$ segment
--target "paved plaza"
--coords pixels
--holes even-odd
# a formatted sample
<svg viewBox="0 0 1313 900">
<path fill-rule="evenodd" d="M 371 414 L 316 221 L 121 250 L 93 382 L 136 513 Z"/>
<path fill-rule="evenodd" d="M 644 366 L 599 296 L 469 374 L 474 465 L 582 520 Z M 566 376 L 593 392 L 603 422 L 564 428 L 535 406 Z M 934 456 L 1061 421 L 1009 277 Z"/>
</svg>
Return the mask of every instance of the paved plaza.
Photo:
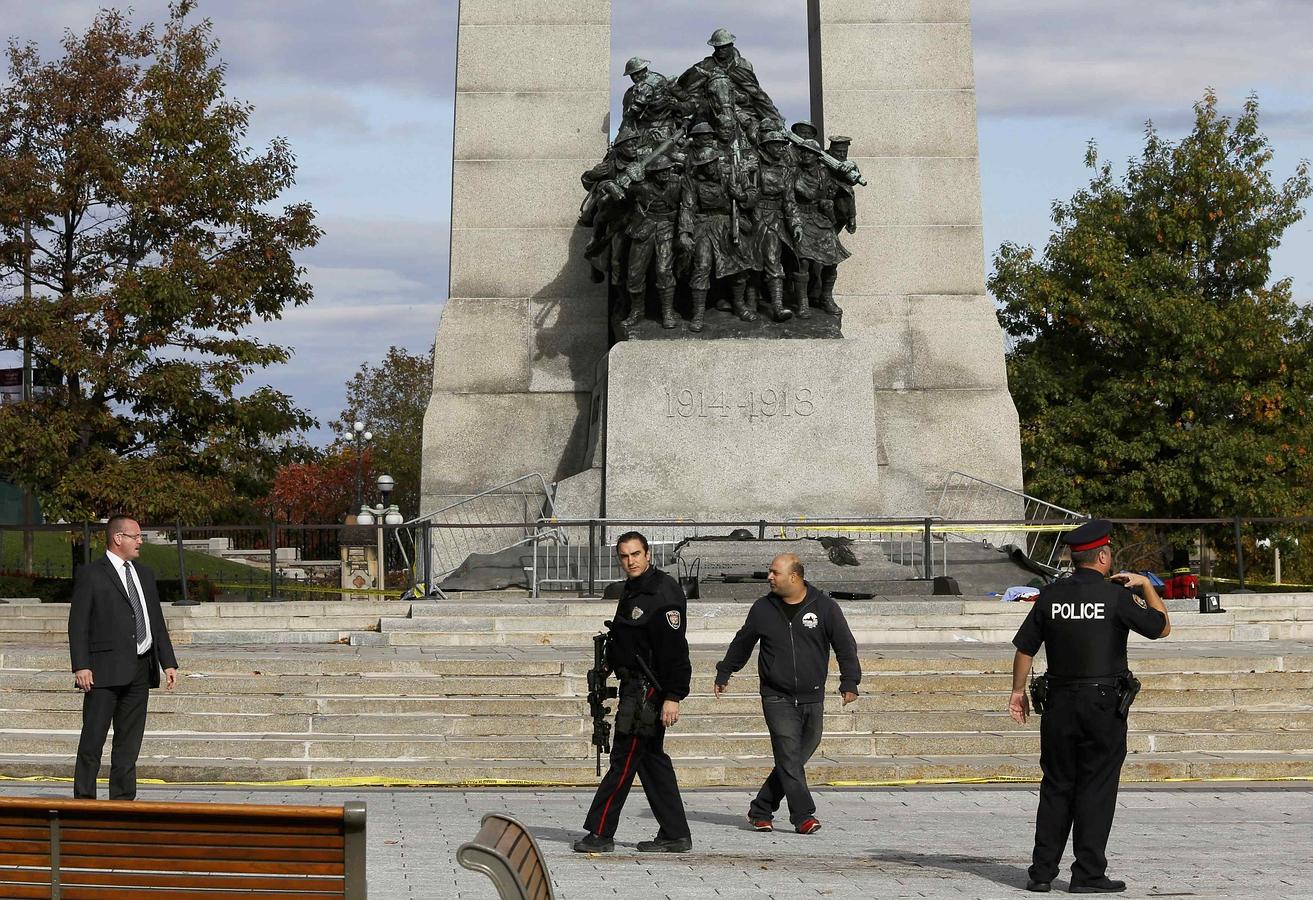
<svg viewBox="0 0 1313 900">
<path fill-rule="evenodd" d="M 475 834 L 482 813 L 505 810 L 528 825 L 541 844 L 560 899 L 571 900 L 624 896 L 628 900 L 730 898 L 978 898 L 1023 897 L 1036 801 L 1034 787 L 825 790 L 816 792 L 823 831 L 805 838 L 787 830 L 764 835 L 747 830 L 743 815 L 750 797 L 743 791 L 705 790 L 685 793 L 696 848 L 684 855 L 637 854 L 633 844 L 654 834 L 655 825 L 637 789 L 624 814 L 614 855 L 584 856 L 570 850 L 591 795 L 581 790 L 428 790 L 424 789 L 274 790 L 145 788 L 140 800 L 331 804 L 362 798 L 368 805 L 369 883 L 371 898 L 495 898 L 491 881 L 456 864 L 455 849 Z M 1313 853 L 1313 784 L 1291 783 L 1281 785 L 1130 787 L 1123 789 L 1109 850 L 1110 875 L 1129 882 L 1127 897 L 1313 898 L 1306 866 Z M 68 796 L 67 786 L 10 783 L 0 786 L 0 796 L 44 794 Z M 1056 889 L 1064 890 L 1071 860 L 1068 853 Z"/>
</svg>

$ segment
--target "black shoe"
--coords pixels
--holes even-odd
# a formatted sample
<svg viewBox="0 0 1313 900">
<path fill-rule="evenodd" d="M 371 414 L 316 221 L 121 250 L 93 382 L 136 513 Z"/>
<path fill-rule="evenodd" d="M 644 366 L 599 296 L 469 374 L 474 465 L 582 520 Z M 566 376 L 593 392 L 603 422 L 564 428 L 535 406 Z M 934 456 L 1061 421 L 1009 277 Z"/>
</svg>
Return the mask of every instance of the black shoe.
<svg viewBox="0 0 1313 900">
<path fill-rule="evenodd" d="M 1069 889 L 1069 893 L 1111 893 L 1122 892 L 1126 890 L 1126 885 L 1124 881 L 1110 879 L 1105 876 L 1097 879 L 1079 884 L 1072 883 Z"/>
<path fill-rule="evenodd" d="M 637 851 L 642 852 L 655 852 L 678 853 L 687 852 L 692 849 L 692 843 L 691 836 L 678 838 L 666 838 L 659 835 L 651 841 L 642 841 L 637 844 Z"/>
<path fill-rule="evenodd" d="M 1025 889 L 1032 892 L 1051 892 L 1051 882 L 1047 881 L 1040 881 L 1029 879 Z"/>
<path fill-rule="evenodd" d="M 572 847 L 575 852 L 586 853 L 606 853 L 614 851 L 614 839 L 590 833 L 572 843 Z"/>
</svg>

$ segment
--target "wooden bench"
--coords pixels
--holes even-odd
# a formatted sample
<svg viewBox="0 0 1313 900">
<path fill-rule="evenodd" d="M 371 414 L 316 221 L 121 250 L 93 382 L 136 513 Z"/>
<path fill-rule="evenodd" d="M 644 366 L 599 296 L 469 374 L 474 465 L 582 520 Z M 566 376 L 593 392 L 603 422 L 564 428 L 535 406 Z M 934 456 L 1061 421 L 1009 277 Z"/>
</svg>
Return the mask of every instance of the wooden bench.
<svg viewBox="0 0 1313 900">
<path fill-rule="evenodd" d="M 531 833 L 515 819 L 503 814 L 491 813 L 482 817 L 480 829 L 474 839 L 462 845 L 457 852 L 457 859 L 464 868 L 485 873 L 491 878 L 499 893 L 500 900 L 555 900 L 552 884 L 541 851 Z"/>
<path fill-rule="evenodd" d="M 132 900 L 148 897 L 158 900 L 219 900 L 257 896 L 285 898 L 366 898 L 365 804 L 351 801 L 340 807 L 276 806 L 198 803 L 137 802 L 35 798 L 0 798 L 0 898 L 22 898 Z"/>
</svg>

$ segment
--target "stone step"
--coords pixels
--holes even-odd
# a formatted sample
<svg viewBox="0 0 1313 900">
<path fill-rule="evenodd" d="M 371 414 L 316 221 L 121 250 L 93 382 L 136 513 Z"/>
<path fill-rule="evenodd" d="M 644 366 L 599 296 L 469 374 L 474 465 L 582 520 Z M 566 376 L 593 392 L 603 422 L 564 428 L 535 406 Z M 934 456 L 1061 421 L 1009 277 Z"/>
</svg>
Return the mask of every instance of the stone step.
<svg viewBox="0 0 1313 900">
<path fill-rule="evenodd" d="M 573 710 L 528 716 L 506 713 L 431 712 L 426 714 L 361 712 L 351 713 L 166 710 L 151 708 L 150 727 L 161 732 L 214 732 L 256 735 L 273 733 L 292 734 L 315 741 L 328 736 L 372 735 L 429 736 L 588 736 L 593 728 L 582 701 Z M 1154 710 L 1137 705 L 1130 723 L 1132 732 L 1154 733 L 1167 732 L 1313 732 L 1313 708 L 1241 710 L 1212 709 Z M 920 710 L 915 708 L 863 711 L 837 711 L 832 704 L 825 717 L 825 733 L 883 733 L 997 730 L 1010 726 L 1007 713 L 998 708 Z M 764 734 L 761 711 L 722 711 L 720 702 L 703 700 L 685 703 L 682 719 L 687 731 L 715 734 Z M 81 725 L 81 709 L 14 708 L 6 701 L 0 708 L 5 728 L 16 730 L 77 730 Z"/>
<path fill-rule="evenodd" d="M 462 696 L 330 695 L 281 695 L 276 693 L 210 694 L 156 691 L 151 695 L 151 714 L 162 711 L 209 714 L 229 713 L 309 715 L 492 715 L 528 718 L 538 715 L 572 715 L 582 719 L 588 714 L 583 695 Z M 1310 694 L 1306 689 L 1204 690 L 1157 690 L 1151 687 L 1142 690 L 1136 702 L 1136 712 L 1197 712 L 1205 715 L 1212 711 L 1300 712 L 1310 708 Z M 867 692 L 858 700 L 860 710 L 895 713 L 952 711 L 993 713 L 999 711 L 1005 691 L 997 688 L 985 691 L 951 691 Z M 715 698 L 706 693 L 694 693 L 684 701 L 685 715 L 760 715 L 760 697 L 736 686 L 735 692 Z M 0 708 L 18 710 L 81 711 L 82 699 L 76 691 L 16 691 L 0 693 Z"/>
<path fill-rule="evenodd" d="M 533 785 L 594 787 L 597 783 L 592 755 L 577 760 L 496 762 L 478 759 L 450 759 L 436 765 L 405 761 L 234 761 L 210 757 L 183 759 L 173 756 L 146 757 L 144 752 L 138 776 L 174 783 L 267 783 L 305 779 L 361 780 L 441 786 Z M 815 786 L 837 786 L 974 782 L 998 780 L 1037 783 L 1041 773 L 1035 756 L 995 755 L 939 756 L 906 757 L 815 757 L 808 765 L 809 780 Z M 1239 751 L 1211 754 L 1169 752 L 1128 755 L 1122 771 L 1122 783 L 1161 781 L 1165 779 L 1188 780 L 1309 778 L 1313 773 L 1313 753 Z M 759 755 L 730 760 L 681 760 L 677 766 L 681 787 L 737 787 L 756 789 L 773 768 L 770 757 Z M 0 754 L 0 771 L 13 777 L 39 777 L 72 771 L 72 750 L 34 755 Z"/>
<path fill-rule="evenodd" d="M 592 750 L 587 735 L 563 736 L 365 735 L 233 734 L 213 732 L 165 731 L 152 727 L 146 734 L 141 760 L 162 756 L 280 761 L 306 759 L 353 760 L 402 759 L 418 763 L 470 758 L 493 760 L 564 760 L 587 757 Z M 1030 755 L 1039 753 L 1039 730 L 1012 724 L 1010 728 L 1000 719 L 997 731 L 945 731 L 897 733 L 826 732 L 818 753 L 824 756 Z M 1238 751 L 1284 751 L 1313 752 L 1313 733 L 1303 732 L 1209 732 L 1133 733 L 1128 736 L 1128 747 L 1139 754 L 1152 751 L 1203 753 Z M 769 753 L 769 735 L 760 728 L 740 735 L 669 731 L 664 746 L 673 758 L 736 758 Z M 19 730 L 4 728 L 0 732 L 7 754 L 76 752 L 78 730 Z"/>
<path fill-rule="evenodd" d="M 574 632 L 477 632 L 443 631 L 431 632 L 393 631 L 384 633 L 353 633 L 349 641 L 353 646 L 438 648 L 487 646 L 518 647 L 552 646 L 582 648 L 586 646 L 587 636 Z M 922 627 L 903 629 L 869 629 L 853 626 L 854 637 L 860 643 L 872 644 L 973 643 L 1008 643 L 1015 636 L 1016 627 L 994 629 L 986 628 Z M 1182 641 L 1230 641 L 1313 640 L 1313 622 L 1284 622 L 1267 624 L 1173 625 L 1172 638 Z M 688 635 L 690 645 L 696 647 L 727 646 L 734 636 L 735 630 L 708 630 L 691 630 Z M 1149 640 L 1133 633 L 1130 638 L 1132 645 Z"/>
</svg>

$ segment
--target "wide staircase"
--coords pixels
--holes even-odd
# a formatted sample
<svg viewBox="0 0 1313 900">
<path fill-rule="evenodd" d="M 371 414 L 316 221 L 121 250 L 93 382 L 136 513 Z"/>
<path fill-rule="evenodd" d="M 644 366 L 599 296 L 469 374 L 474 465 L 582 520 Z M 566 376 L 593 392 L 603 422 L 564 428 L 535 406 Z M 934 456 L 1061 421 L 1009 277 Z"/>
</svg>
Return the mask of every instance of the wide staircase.
<svg viewBox="0 0 1313 900">
<path fill-rule="evenodd" d="M 575 598 L 542 600 L 499 594 L 462 596 L 435 603 L 227 603 L 165 608 L 184 671 L 176 692 L 154 691 L 139 774 L 172 782 L 317 782 L 459 784 L 595 784 L 585 693 L 592 635 L 614 607 L 610 602 Z M 859 702 L 847 708 L 828 699 L 825 738 L 810 770 L 816 783 L 849 784 L 1038 780 L 1038 719 L 1018 726 L 1004 712 L 1012 651 L 1008 643 L 1027 605 L 919 596 L 842 604 L 860 645 L 864 675 Z M 1126 780 L 1313 777 L 1313 595 L 1257 594 L 1224 596 L 1225 614 L 1200 615 L 1191 603 L 1174 603 L 1174 634 L 1163 642 L 1133 641 L 1132 664 L 1146 686 L 1132 712 Z M 0 607 L 0 775 L 11 778 L 69 776 L 78 736 L 81 700 L 68 671 L 65 605 L 16 602 Z M 747 611 L 745 602 L 691 602 L 688 617 L 695 687 L 667 741 L 684 785 L 753 785 L 770 770 L 769 750 L 751 662 L 721 698 L 711 696 L 714 665 Z"/>
</svg>

